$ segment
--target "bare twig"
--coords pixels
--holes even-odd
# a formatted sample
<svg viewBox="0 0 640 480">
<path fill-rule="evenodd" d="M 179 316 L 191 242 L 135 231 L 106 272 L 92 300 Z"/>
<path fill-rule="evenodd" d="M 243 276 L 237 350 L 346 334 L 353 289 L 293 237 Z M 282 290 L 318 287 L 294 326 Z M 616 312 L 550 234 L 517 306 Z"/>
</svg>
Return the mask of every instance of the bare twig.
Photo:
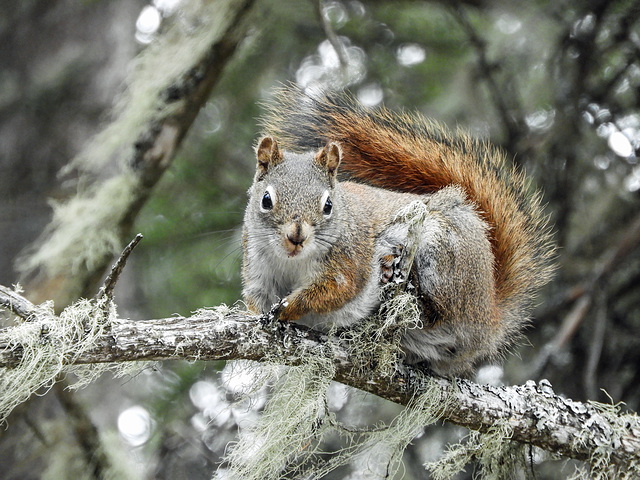
<svg viewBox="0 0 640 480">
<path fill-rule="evenodd" d="M 314 4 L 317 16 L 328 39 L 335 51 L 342 69 L 346 68 L 348 63 L 346 54 L 342 43 L 336 34 L 330 21 L 324 13 L 322 8 L 323 0 L 317 0 Z"/>
<path fill-rule="evenodd" d="M 143 238 L 142 234 L 138 233 L 132 241 L 125 247 L 117 261 L 112 267 L 110 272 L 106 279 L 103 286 L 98 293 L 96 298 L 99 300 L 105 298 L 109 301 L 113 301 L 113 291 L 120 276 L 132 251 Z"/>
<path fill-rule="evenodd" d="M 593 339 L 590 346 L 587 362 L 584 371 L 584 378 L 585 392 L 589 398 L 596 398 L 597 393 L 596 384 L 596 380 L 597 368 L 599 364 L 606 335 L 607 327 L 606 300 L 602 294 L 596 299 L 595 318 L 593 332 Z"/>
</svg>

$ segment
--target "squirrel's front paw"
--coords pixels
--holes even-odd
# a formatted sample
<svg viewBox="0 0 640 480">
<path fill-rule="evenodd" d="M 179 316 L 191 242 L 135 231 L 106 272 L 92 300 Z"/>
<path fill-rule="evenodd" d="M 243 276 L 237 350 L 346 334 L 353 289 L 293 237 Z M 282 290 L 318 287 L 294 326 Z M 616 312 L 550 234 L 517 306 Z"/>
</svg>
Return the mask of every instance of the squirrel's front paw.
<svg viewBox="0 0 640 480">
<path fill-rule="evenodd" d="M 288 298 L 284 297 L 278 302 L 272 305 L 271 309 L 267 313 L 263 314 L 261 318 L 261 322 L 265 324 L 269 324 L 274 322 L 277 320 L 281 320 L 280 316 L 283 311 L 289 304 Z"/>
</svg>

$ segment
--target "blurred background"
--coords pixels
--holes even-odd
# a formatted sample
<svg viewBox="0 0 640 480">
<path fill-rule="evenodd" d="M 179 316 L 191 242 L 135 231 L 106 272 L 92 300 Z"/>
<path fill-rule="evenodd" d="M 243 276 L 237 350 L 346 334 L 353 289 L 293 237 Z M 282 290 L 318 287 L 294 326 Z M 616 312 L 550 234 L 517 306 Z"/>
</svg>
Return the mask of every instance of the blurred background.
<svg viewBox="0 0 640 480">
<path fill-rule="evenodd" d="M 240 298 L 240 225 L 254 166 L 252 146 L 259 134 L 260 105 L 280 81 L 351 90 L 365 106 L 415 110 L 500 145 L 542 190 L 558 248 L 558 273 L 541 295 L 527 338 L 501 366 L 488 366 L 479 372 L 479 381 L 511 384 L 548 378 L 556 392 L 575 399 L 625 403 L 623 408 L 638 411 L 640 399 L 640 113 L 640 7 L 636 1 L 575 0 L 512 2 L 504 0 L 440 1 L 336 1 L 256 0 L 246 16 L 251 25 L 196 119 L 173 162 L 134 221 L 132 232 L 145 234 L 115 292 L 121 318 L 159 318 L 223 303 L 232 304 Z M 59 173 L 110 120 L 110 109 L 123 92 L 132 60 L 160 38 L 168 25 L 184 23 L 185 0 L 0 1 L 0 284 L 10 286 L 20 280 L 17 258 L 41 233 L 51 218 L 51 201 L 63 201 L 78 189 L 78 176 Z M 253 420 L 264 403 L 266 392 L 237 397 L 253 379 L 241 365 L 176 362 L 161 363 L 132 378 L 114 380 L 107 375 L 78 393 L 54 389 L 16 408 L 0 433 L 0 479 L 98 478 L 78 418 L 88 422 L 122 478 L 193 479 L 225 478 L 224 467 L 215 473 L 227 444 L 236 437 L 238 426 Z M 393 418 L 399 407 L 335 383 L 330 406 L 345 423 L 362 426 Z M 421 465 L 438 457 L 447 443 L 465 436 L 464 429 L 447 426 L 426 428 L 407 449 L 398 479 L 428 478 Z M 574 469 L 571 462 L 543 460 L 532 454 L 537 479 L 566 478 Z M 326 478 L 384 478 L 370 461 L 361 459 Z M 458 478 L 472 478 L 472 466 Z"/>
</svg>

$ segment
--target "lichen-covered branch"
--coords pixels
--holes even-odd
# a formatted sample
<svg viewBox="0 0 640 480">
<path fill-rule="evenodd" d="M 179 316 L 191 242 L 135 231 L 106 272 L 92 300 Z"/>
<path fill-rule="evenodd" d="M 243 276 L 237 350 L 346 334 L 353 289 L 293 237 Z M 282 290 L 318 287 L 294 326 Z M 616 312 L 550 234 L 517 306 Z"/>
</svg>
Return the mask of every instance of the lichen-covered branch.
<svg viewBox="0 0 640 480">
<path fill-rule="evenodd" d="M 609 464 L 621 469 L 637 468 L 640 463 L 640 422 L 635 414 L 622 414 L 617 408 L 593 403 L 574 402 L 556 395 L 548 382 L 528 382 L 523 386 L 494 387 L 475 384 L 467 380 L 432 377 L 413 367 L 400 364 L 392 371 L 381 371 L 364 363 L 355 356 L 348 340 L 337 336 L 330 336 L 289 323 L 265 322 L 258 317 L 229 308 L 202 309 L 189 317 L 175 316 L 170 318 L 145 320 L 109 319 L 107 325 L 101 318 L 101 335 L 93 338 L 92 345 L 72 354 L 62 354 L 62 364 L 82 365 L 171 359 L 202 360 L 266 359 L 296 366 L 309 356 L 319 356 L 331 359 L 335 366 L 335 380 L 405 405 L 435 384 L 441 393 L 441 403 L 447 406 L 444 416 L 450 422 L 486 433 L 497 424 L 507 428 L 513 441 L 534 445 L 550 452 L 581 460 L 608 459 Z M 12 329 L 20 325 L 0 331 L 0 379 L 19 369 L 27 346 L 22 344 L 12 336 Z M 70 342 L 57 342 L 52 336 L 56 330 L 50 326 L 60 321 L 60 317 L 36 308 L 31 310 L 29 325 L 39 325 L 35 330 L 39 344 L 59 344 L 62 349 Z M 20 295 L 0 286 L 0 303 L 5 305 Z M 84 335 L 84 329 L 74 329 L 75 335 Z M 76 318 L 67 312 L 65 319 Z M 72 343 L 82 343 L 82 337 Z M 105 311 L 101 306 L 96 311 Z"/>
</svg>

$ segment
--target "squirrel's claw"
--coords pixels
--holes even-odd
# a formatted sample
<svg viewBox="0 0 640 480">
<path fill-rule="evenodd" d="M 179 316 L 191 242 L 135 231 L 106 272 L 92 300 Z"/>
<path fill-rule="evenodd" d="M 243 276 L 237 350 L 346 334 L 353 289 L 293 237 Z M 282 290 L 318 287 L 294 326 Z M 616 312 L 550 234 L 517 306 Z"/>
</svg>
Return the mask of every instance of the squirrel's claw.
<svg viewBox="0 0 640 480">
<path fill-rule="evenodd" d="M 283 309 L 289 305 L 288 299 L 286 296 L 276 303 L 272 305 L 271 309 L 267 312 L 263 314 L 260 318 L 261 323 L 265 325 L 271 324 L 278 320 L 279 316 Z"/>
</svg>

